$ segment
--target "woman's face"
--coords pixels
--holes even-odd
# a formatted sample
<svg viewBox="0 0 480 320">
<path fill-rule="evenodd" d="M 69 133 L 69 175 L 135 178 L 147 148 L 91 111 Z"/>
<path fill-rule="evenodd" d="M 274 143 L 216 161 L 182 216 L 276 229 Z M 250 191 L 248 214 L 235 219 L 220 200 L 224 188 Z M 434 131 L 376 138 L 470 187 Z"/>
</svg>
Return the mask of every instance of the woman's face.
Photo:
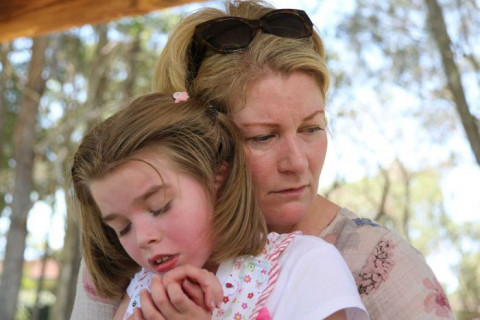
<svg viewBox="0 0 480 320">
<path fill-rule="evenodd" d="M 296 72 L 287 77 L 277 74 L 271 74 L 253 84 L 248 91 L 245 106 L 235 104 L 232 118 L 239 127 L 245 139 L 245 146 L 247 161 L 250 167 L 255 191 L 262 211 L 265 216 L 270 231 L 287 232 L 308 214 L 317 193 L 319 176 L 325 159 L 327 144 L 327 138 L 325 128 L 325 109 L 322 94 L 314 79 L 306 73 Z"/>
</svg>

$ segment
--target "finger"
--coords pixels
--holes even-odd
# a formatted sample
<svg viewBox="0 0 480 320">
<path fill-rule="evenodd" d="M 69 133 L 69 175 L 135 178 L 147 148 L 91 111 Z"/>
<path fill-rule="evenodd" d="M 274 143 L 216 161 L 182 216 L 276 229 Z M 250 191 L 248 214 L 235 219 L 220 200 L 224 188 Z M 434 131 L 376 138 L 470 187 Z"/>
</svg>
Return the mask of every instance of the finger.
<svg viewBox="0 0 480 320">
<path fill-rule="evenodd" d="M 207 308 L 205 304 L 204 297 L 204 293 L 200 285 L 197 283 L 192 282 L 190 279 L 185 279 L 182 283 L 182 288 L 186 295 L 197 305 L 203 308 Z M 208 308 L 212 309 L 209 305 Z"/>
<path fill-rule="evenodd" d="M 183 314 L 188 314 L 200 309 L 201 307 L 195 304 L 184 292 L 181 286 L 177 283 L 171 283 L 166 289 L 170 301 L 178 313 Z M 166 315 L 168 319 L 171 315 Z"/>
<path fill-rule="evenodd" d="M 152 293 L 150 293 L 145 289 L 141 291 L 140 296 L 141 308 L 142 314 L 144 319 L 151 320 L 163 320 L 167 319 L 163 316 L 162 308 L 168 309 L 168 307 L 173 308 L 173 306 L 167 306 L 170 305 L 167 297 L 163 287 L 158 288 L 154 286 L 153 277 L 151 287 Z M 167 303 L 164 302 L 167 301 Z"/>
<path fill-rule="evenodd" d="M 203 291 L 204 297 L 204 304 L 210 308 L 215 306 L 219 306 L 223 298 L 223 290 L 219 281 L 214 274 L 204 269 L 188 265 L 182 265 L 172 270 L 165 274 L 162 281 L 166 288 L 171 282 L 183 283 L 183 279 L 189 279 L 191 282 L 199 284 Z"/>
</svg>

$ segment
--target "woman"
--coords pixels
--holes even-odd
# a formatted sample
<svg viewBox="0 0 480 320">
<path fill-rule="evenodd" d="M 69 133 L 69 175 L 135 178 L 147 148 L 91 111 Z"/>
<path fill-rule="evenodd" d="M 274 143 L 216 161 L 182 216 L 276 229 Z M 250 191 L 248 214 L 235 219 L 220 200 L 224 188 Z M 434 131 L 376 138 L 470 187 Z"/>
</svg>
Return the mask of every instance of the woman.
<svg viewBox="0 0 480 320">
<path fill-rule="evenodd" d="M 248 165 L 252 176 L 256 195 L 270 231 L 283 232 L 299 230 L 306 234 L 319 236 L 334 244 L 341 253 L 355 278 L 360 295 L 372 319 L 454 319 L 450 306 L 442 288 L 422 255 L 398 234 L 333 203 L 317 193 L 318 181 L 326 154 L 327 140 L 325 132 L 318 129 L 324 118 L 324 104 L 329 84 L 329 79 L 322 42 L 305 13 L 297 10 L 275 10 L 266 3 L 255 1 L 236 1 L 228 4 L 225 12 L 215 9 L 204 9 L 185 17 L 171 35 L 160 57 L 154 80 L 155 90 L 169 93 L 185 90 L 210 103 L 231 117 L 243 133 Z"/>
</svg>

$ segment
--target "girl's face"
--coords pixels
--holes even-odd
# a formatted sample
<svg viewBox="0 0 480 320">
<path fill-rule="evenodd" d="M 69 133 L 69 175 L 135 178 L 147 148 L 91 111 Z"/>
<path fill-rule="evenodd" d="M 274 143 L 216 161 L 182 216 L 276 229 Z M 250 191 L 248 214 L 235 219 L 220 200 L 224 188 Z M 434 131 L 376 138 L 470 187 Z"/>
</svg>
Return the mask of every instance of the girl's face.
<svg viewBox="0 0 480 320">
<path fill-rule="evenodd" d="M 296 72 L 287 77 L 276 74 L 271 74 L 253 84 L 247 94 L 246 106 L 235 105 L 232 118 L 239 127 L 244 137 L 247 160 L 251 171 L 255 192 L 270 231 L 284 232 L 288 231 L 309 213 L 317 193 L 319 176 L 325 159 L 327 144 L 327 138 L 325 128 L 325 109 L 322 94 L 314 79 L 306 73 Z"/>
<path fill-rule="evenodd" d="M 212 234 L 212 225 L 213 209 L 209 195 L 199 182 L 189 175 L 176 170 L 166 158 L 156 155 L 152 152 L 146 152 L 136 155 L 138 159 L 146 161 L 131 160 L 119 166 L 103 178 L 93 181 L 90 186 L 93 197 L 101 212 L 103 221 L 109 226 L 115 230 L 122 245 L 131 258 L 142 267 L 157 274 L 162 274 L 177 266 L 188 264 L 199 267 L 203 266 L 211 254 L 213 245 Z"/>
</svg>

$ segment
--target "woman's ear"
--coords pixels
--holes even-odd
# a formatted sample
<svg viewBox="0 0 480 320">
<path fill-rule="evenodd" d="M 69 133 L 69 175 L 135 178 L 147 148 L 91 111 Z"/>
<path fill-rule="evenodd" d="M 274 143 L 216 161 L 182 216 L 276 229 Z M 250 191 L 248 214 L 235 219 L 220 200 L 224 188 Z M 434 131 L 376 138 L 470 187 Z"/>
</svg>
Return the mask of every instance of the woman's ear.
<svg viewBox="0 0 480 320">
<path fill-rule="evenodd" d="M 228 166 L 226 162 L 222 163 L 217 171 L 215 178 L 215 189 L 218 190 L 223 184 L 228 174 Z"/>
</svg>

